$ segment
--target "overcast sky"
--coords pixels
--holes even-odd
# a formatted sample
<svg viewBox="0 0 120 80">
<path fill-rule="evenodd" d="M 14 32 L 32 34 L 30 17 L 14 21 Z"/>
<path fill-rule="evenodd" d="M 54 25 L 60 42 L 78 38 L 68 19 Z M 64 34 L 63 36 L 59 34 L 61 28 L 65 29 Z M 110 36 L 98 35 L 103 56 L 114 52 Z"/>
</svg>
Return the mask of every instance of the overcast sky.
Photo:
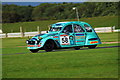
<svg viewBox="0 0 120 80">
<path fill-rule="evenodd" d="M 120 0 L 0 0 L 0 1 L 5 2 L 86 2 L 84 1 L 91 2 L 119 2 Z"/>
<path fill-rule="evenodd" d="M 5 2 L 83 2 L 88 0 L 0 0 L 0 1 Z"/>
</svg>

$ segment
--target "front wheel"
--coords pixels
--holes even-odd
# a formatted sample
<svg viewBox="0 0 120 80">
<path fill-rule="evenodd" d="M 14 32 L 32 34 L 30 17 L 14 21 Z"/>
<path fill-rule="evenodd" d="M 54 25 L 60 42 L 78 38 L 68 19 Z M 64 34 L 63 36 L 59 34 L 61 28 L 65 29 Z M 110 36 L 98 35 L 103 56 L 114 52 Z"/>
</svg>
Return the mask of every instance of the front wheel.
<svg viewBox="0 0 120 80">
<path fill-rule="evenodd" d="M 54 48 L 54 42 L 52 41 L 47 41 L 44 46 L 44 50 L 47 52 L 49 52 L 53 50 Z"/>
<path fill-rule="evenodd" d="M 38 49 L 30 49 L 31 52 L 34 53 L 38 52 L 40 50 Z"/>
<path fill-rule="evenodd" d="M 92 45 L 88 46 L 89 49 L 93 49 L 96 48 L 97 45 Z"/>
</svg>

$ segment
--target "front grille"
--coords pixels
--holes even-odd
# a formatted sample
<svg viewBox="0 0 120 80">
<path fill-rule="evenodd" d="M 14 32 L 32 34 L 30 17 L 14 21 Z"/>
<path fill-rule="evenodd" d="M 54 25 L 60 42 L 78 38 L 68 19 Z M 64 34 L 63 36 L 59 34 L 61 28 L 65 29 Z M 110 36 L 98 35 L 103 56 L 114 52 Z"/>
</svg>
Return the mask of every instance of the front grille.
<svg viewBox="0 0 120 80">
<path fill-rule="evenodd" d="M 40 41 L 37 41 L 37 43 L 34 42 L 36 41 L 28 41 L 27 45 L 28 44 L 33 45 L 35 44 L 39 44 Z"/>
<path fill-rule="evenodd" d="M 35 44 L 35 41 L 28 41 L 28 44 Z"/>
</svg>

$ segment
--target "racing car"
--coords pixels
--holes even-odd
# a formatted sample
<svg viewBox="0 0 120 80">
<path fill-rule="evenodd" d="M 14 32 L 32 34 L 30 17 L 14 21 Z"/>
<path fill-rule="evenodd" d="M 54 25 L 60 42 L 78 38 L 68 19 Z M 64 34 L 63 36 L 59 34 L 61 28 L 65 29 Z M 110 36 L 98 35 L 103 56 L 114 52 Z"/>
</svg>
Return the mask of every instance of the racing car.
<svg viewBox="0 0 120 80">
<path fill-rule="evenodd" d="M 39 51 L 40 50 L 45 50 L 47 52 L 51 51 L 55 49 L 56 49 L 73 48 L 77 50 L 78 50 L 82 47 L 94 48 L 99 44 L 101 44 L 100 38 L 98 36 L 94 30 L 91 25 L 85 22 L 79 21 L 72 21 L 68 22 L 58 22 L 54 24 L 51 24 L 48 31 L 44 34 L 40 34 L 36 35 L 30 39 L 28 40 L 26 40 L 27 46 L 27 50 L 28 48 L 31 52 L 35 53 Z"/>
</svg>

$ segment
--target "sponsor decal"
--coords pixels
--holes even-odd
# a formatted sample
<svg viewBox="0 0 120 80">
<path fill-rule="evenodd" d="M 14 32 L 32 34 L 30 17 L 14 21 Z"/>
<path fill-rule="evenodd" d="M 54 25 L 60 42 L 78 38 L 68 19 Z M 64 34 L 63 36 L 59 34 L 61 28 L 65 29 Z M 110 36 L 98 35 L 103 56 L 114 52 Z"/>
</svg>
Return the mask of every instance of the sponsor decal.
<svg viewBox="0 0 120 80">
<path fill-rule="evenodd" d="M 84 36 L 84 34 L 76 34 L 76 36 Z"/>
<path fill-rule="evenodd" d="M 76 39 L 80 39 L 80 36 L 75 36 Z"/>
<path fill-rule="evenodd" d="M 58 38 L 58 36 L 54 36 L 53 38 Z"/>
<path fill-rule="evenodd" d="M 74 38 L 72 35 L 70 36 L 69 37 L 70 40 L 74 40 Z"/>
<path fill-rule="evenodd" d="M 67 44 L 61 44 L 64 45 L 69 45 L 69 43 L 65 43 Z"/>
<path fill-rule="evenodd" d="M 82 37 L 86 37 L 84 36 L 79 36 Z"/>
<path fill-rule="evenodd" d="M 84 39 L 85 36 L 77 36 L 74 38 L 79 39 Z"/>
<path fill-rule="evenodd" d="M 59 35 L 62 36 L 69 36 L 67 35 Z"/>
<path fill-rule="evenodd" d="M 89 43 L 91 44 L 98 43 L 98 41 L 93 41 L 91 42 Z"/>
<path fill-rule="evenodd" d="M 85 42 L 83 41 L 75 41 L 78 42 Z"/>
</svg>

